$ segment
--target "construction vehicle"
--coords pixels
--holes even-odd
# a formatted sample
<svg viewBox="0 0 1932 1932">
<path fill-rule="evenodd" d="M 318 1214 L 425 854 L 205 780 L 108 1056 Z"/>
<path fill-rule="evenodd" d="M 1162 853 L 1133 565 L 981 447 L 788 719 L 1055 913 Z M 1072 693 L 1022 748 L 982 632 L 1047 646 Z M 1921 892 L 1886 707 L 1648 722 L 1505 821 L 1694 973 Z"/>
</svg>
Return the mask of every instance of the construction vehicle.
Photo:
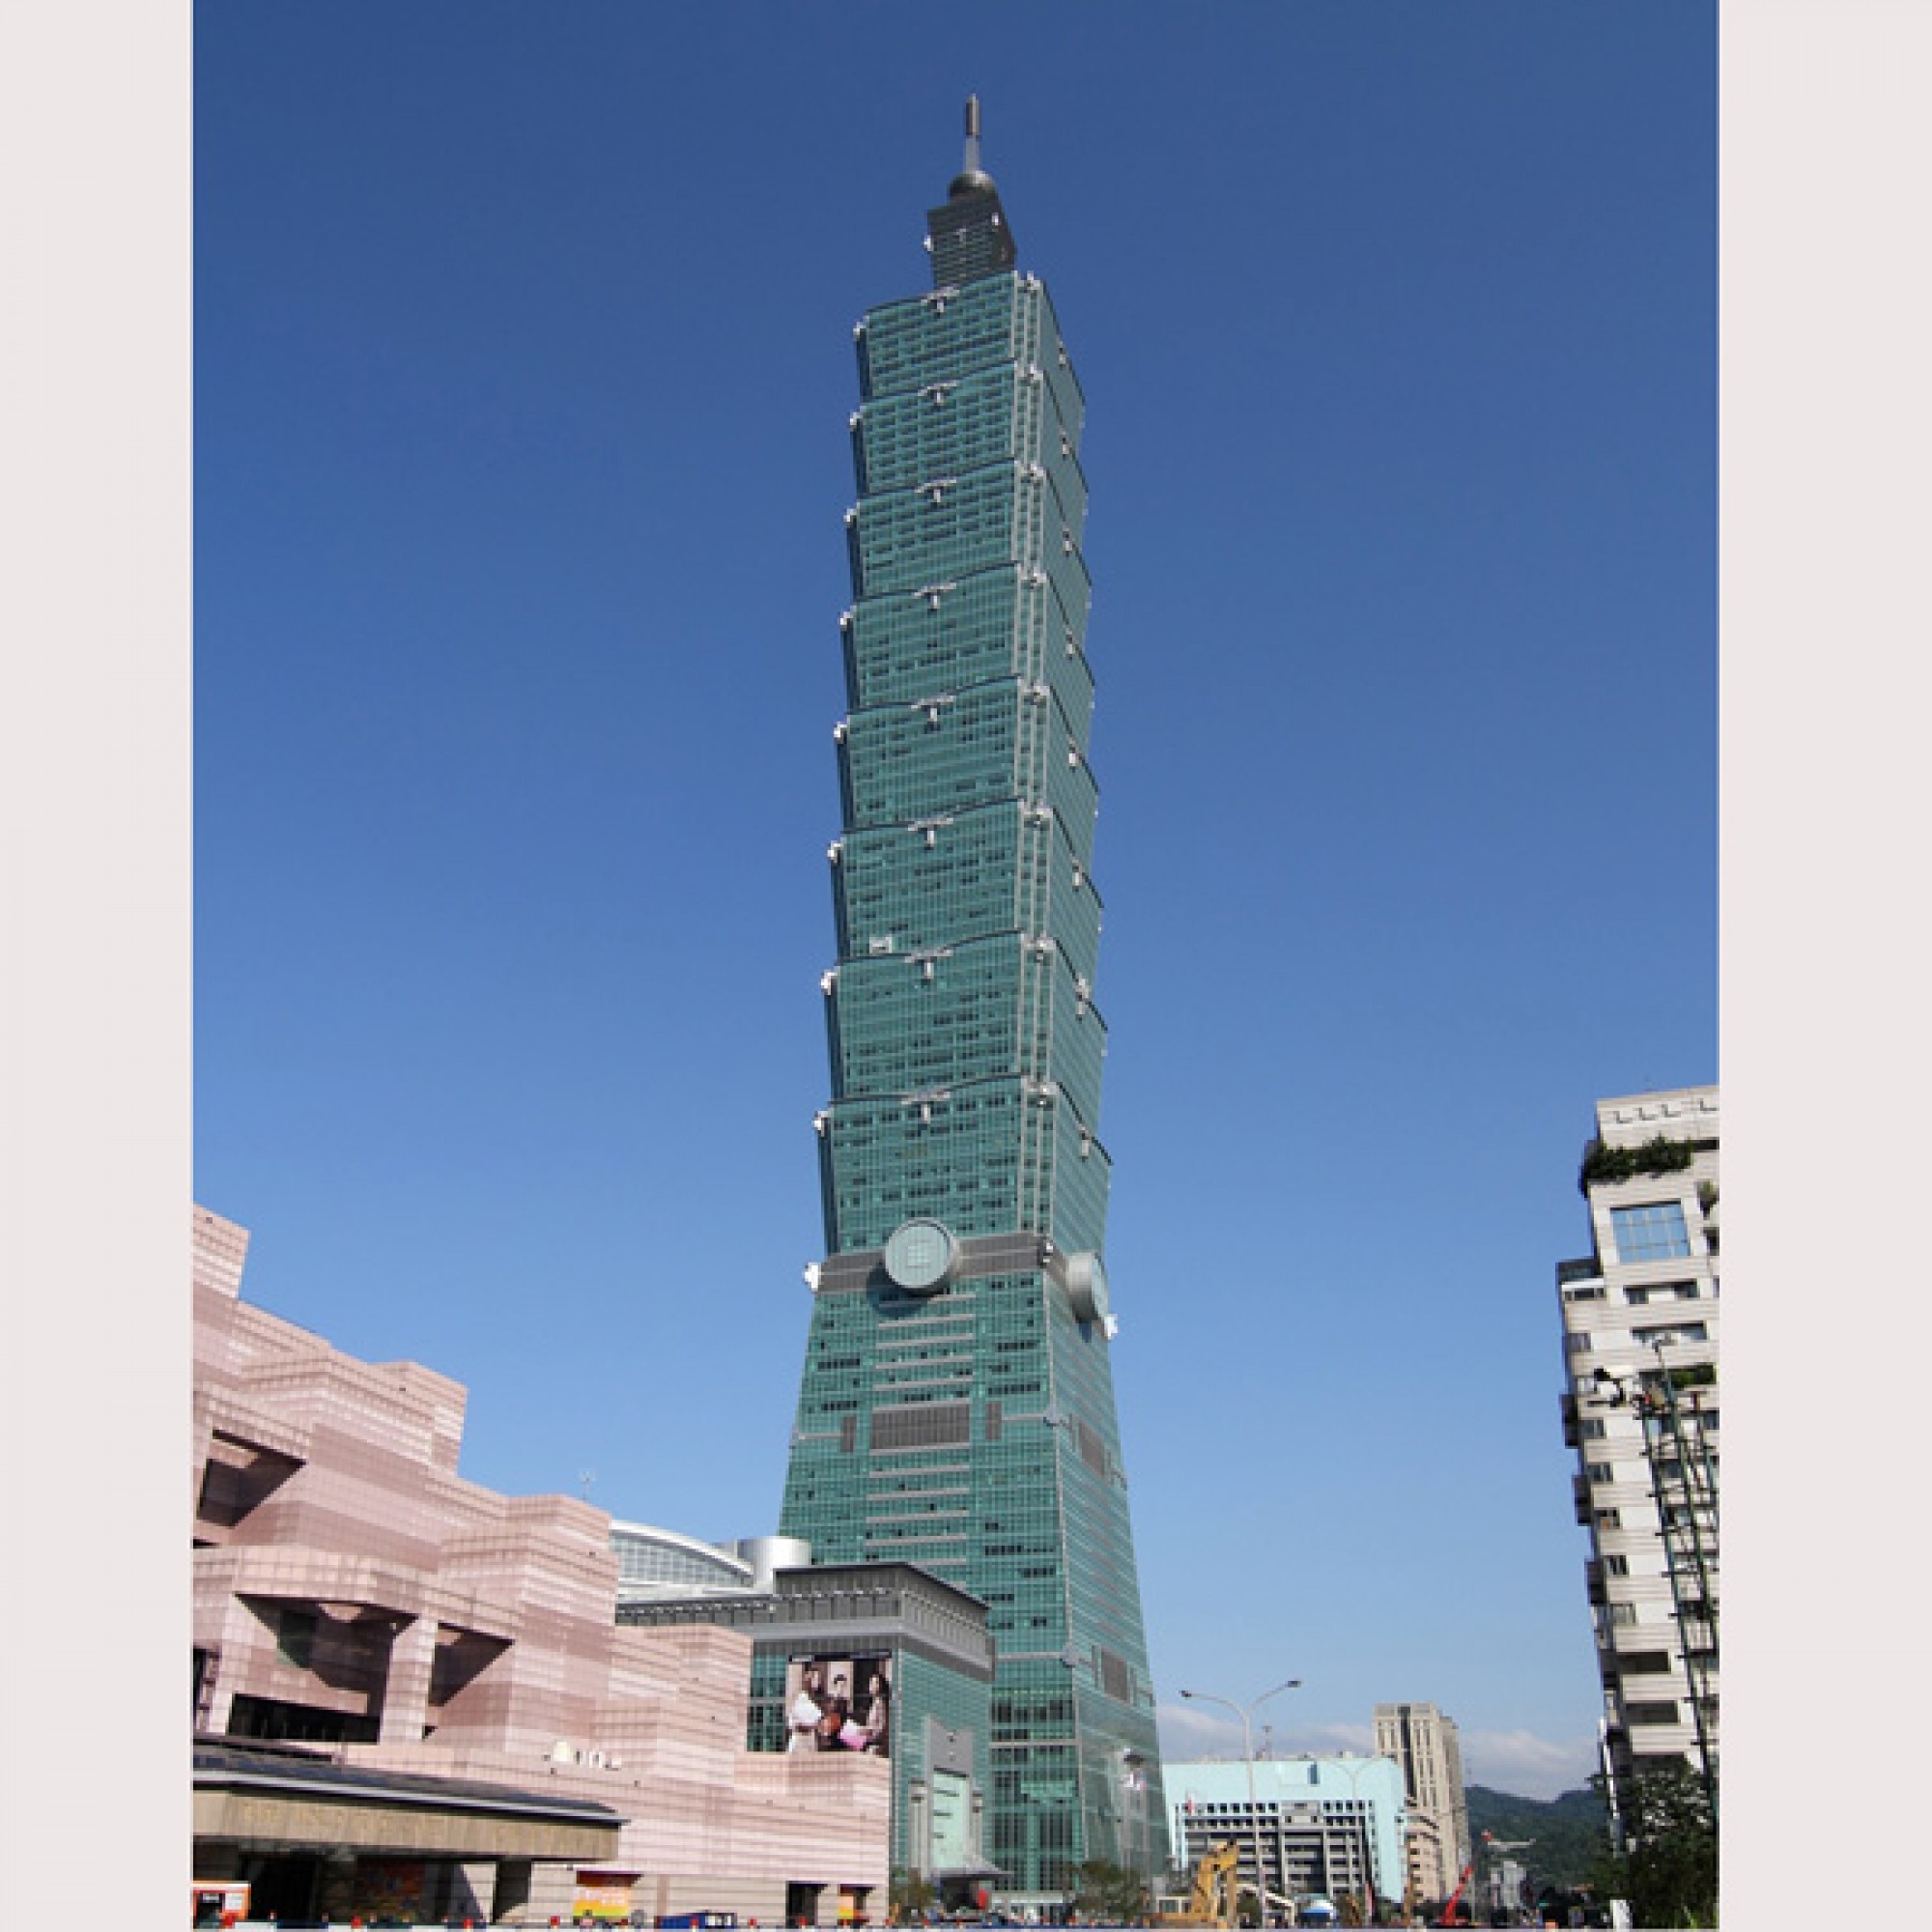
<svg viewBox="0 0 1932 1932">
<path fill-rule="evenodd" d="M 1189 1905 L 1184 1912 L 1155 1915 L 1154 1924 L 1167 1927 L 1215 1927 L 1225 1932 L 1236 1923 L 1236 1888 L 1237 1847 L 1233 1840 L 1222 1840 L 1204 1853 L 1195 1865 Z"/>
<path fill-rule="evenodd" d="M 1316 1893 L 1298 1899 L 1285 1896 L 1264 1886 L 1257 1888 L 1240 1878 L 1236 1841 L 1222 1840 L 1204 1853 L 1194 1869 L 1191 1899 L 1185 1912 L 1154 1914 L 1152 1924 L 1163 1927 L 1210 1927 L 1229 1932 L 1240 1922 L 1240 1901 L 1243 1895 L 1259 1902 L 1258 1910 L 1275 1909 L 1285 1915 L 1285 1924 L 1334 1924 L 1337 1911 L 1331 1901 Z"/>
</svg>

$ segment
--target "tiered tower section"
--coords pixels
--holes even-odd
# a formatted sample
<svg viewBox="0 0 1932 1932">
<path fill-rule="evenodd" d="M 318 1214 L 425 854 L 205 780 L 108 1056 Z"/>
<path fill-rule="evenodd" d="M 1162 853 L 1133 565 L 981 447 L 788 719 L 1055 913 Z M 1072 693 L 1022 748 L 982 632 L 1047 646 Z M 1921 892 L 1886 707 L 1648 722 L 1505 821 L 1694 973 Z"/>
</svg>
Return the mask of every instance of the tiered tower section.
<svg viewBox="0 0 1932 1932">
<path fill-rule="evenodd" d="M 838 960 L 825 980 L 834 1094 L 818 1118 L 828 1257 L 811 1274 L 815 1302 L 781 1525 L 827 1562 L 911 1560 L 985 1600 L 999 1650 L 986 1852 L 1005 1897 L 1062 1893 L 1079 1861 L 1103 1858 L 1154 1873 L 1166 1863 L 1165 1809 L 1109 1356 L 1114 1328 L 1102 1263 L 1110 1164 L 1097 1131 L 1106 1031 L 1094 996 L 1101 909 L 1091 869 L 1098 793 L 1087 755 L 1094 686 L 1084 648 L 1091 588 L 1080 547 L 1087 494 L 1077 455 L 1085 407 L 1045 287 L 1015 269 L 1011 230 L 970 137 L 966 168 L 928 221 L 935 290 L 869 311 L 856 331 L 863 405 L 852 424 L 860 501 L 847 517 L 854 603 L 842 621 L 849 713 L 836 729 L 844 827 L 832 851 Z"/>
</svg>

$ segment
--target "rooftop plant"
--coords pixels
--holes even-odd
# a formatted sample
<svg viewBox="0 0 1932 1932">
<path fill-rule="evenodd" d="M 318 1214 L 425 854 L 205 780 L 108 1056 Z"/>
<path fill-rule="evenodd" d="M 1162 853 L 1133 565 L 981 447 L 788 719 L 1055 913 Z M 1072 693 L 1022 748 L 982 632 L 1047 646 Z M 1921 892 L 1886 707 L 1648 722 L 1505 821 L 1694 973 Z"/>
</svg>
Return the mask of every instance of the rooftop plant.
<svg viewBox="0 0 1932 1932">
<path fill-rule="evenodd" d="M 1586 1195 L 1593 1184 L 1629 1179 L 1640 1175 L 1655 1176 L 1690 1169 L 1696 1151 L 1694 1143 L 1660 1135 L 1635 1148 L 1607 1146 L 1602 1139 L 1592 1139 L 1585 1151 L 1578 1177 L 1579 1190 Z"/>
</svg>

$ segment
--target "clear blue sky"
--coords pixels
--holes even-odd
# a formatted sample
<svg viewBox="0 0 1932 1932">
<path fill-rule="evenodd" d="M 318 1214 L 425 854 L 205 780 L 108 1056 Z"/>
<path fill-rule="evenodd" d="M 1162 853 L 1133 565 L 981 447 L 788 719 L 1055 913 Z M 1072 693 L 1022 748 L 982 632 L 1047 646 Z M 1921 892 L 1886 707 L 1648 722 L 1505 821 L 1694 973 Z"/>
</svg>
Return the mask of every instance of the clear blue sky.
<svg viewBox="0 0 1932 1932">
<path fill-rule="evenodd" d="M 196 1196 L 256 1231 L 246 1293 L 360 1355 L 422 1359 L 470 1386 L 465 1474 L 510 1492 L 581 1489 L 613 1512 L 721 1539 L 774 1527 L 821 1235 L 811 1116 L 828 1092 L 818 975 L 831 960 L 831 839 L 856 317 L 927 284 L 922 217 L 957 166 L 960 100 L 974 90 L 1023 264 L 1048 280 L 1086 391 L 1099 841 L 1116 1373 L 1153 1668 L 1173 1755 L 1239 1743 L 1179 1704 L 1181 1684 L 1242 1701 L 1293 1673 L 1306 1686 L 1268 1707 L 1277 1750 L 1366 1746 L 1376 1700 L 1433 1699 L 1459 1719 L 1473 1780 L 1548 1796 L 1588 1774 L 1598 1693 L 1563 1444 L 1552 1264 L 1588 1248 L 1575 1169 L 1595 1096 L 1716 1077 L 1715 20 L 1688 0 L 1227 6 L 202 6 L 196 25 Z"/>
</svg>

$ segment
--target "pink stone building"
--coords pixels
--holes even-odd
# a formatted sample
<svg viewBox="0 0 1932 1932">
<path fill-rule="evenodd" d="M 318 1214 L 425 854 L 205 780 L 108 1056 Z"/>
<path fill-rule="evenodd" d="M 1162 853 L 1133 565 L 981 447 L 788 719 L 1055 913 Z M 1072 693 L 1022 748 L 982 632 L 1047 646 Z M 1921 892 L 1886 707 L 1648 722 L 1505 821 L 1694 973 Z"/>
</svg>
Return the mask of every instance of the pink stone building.
<svg viewBox="0 0 1932 1932">
<path fill-rule="evenodd" d="M 467 1396 L 461 1384 L 412 1362 L 365 1363 L 240 1298 L 246 1231 L 200 1208 L 194 1211 L 194 1614 L 196 1877 L 251 1879 L 253 1917 L 389 1916 L 537 1924 L 592 1914 L 621 1922 L 698 1910 L 735 1912 L 741 1924 L 882 1922 L 887 1901 L 890 1767 L 866 1754 L 754 1754 L 746 1748 L 752 1638 L 723 1627 L 619 1628 L 607 1513 L 566 1496 L 504 1497 L 456 1474 Z"/>
</svg>

